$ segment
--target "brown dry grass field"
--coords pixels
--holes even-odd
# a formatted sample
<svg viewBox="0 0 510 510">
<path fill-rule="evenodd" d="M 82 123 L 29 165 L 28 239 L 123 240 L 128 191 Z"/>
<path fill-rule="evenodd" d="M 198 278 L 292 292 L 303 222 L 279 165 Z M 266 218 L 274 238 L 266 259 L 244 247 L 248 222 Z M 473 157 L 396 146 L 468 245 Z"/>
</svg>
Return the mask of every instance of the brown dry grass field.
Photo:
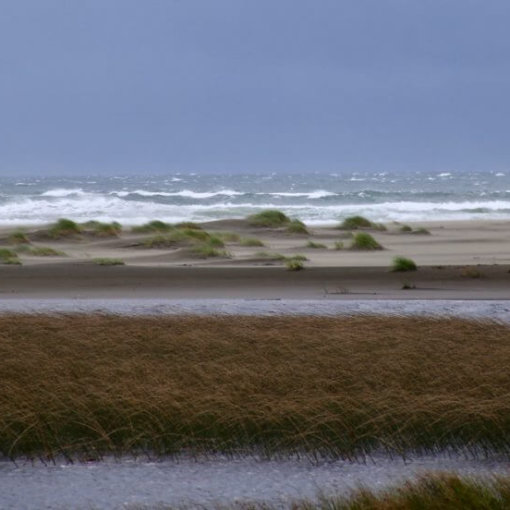
<svg viewBox="0 0 510 510">
<path fill-rule="evenodd" d="M 330 497 L 324 497 L 315 502 L 299 501 L 293 502 L 288 506 L 293 510 L 507 510 L 510 506 L 510 479 L 506 477 L 500 477 L 480 479 L 472 478 L 462 478 L 453 474 L 441 473 L 423 475 L 416 480 L 408 481 L 386 490 L 374 492 L 366 488 L 359 489 L 346 496 Z M 222 510 L 276 510 L 277 506 L 253 503 L 241 503 Z"/>
<path fill-rule="evenodd" d="M 99 458 L 104 454 L 140 453 L 171 454 L 185 451 L 272 454 L 296 453 L 352 458 L 380 448 L 400 455 L 410 451 L 436 451 L 443 448 L 467 448 L 479 454 L 485 450 L 508 453 L 510 432 L 510 328 L 502 324 L 451 319 L 360 317 L 328 318 L 296 317 L 157 317 L 0 315 L 0 454 L 13 458 L 24 456 L 84 458 Z"/>
</svg>

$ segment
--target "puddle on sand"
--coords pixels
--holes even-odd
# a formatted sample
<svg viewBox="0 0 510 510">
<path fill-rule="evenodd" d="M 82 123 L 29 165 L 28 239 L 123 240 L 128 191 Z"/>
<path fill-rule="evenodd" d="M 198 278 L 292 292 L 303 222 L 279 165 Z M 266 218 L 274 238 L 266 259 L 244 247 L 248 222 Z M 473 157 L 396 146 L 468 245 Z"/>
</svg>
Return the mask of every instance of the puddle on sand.
<svg viewBox="0 0 510 510">
<path fill-rule="evenodd" d="M 101 462 L 68 464 L 63 462 L 54 464 L 0 461 L 0 508 L 5 509 L 61 509 L 125 509 L 147 506 L 167 505 L 212 508 L 216 504 L 229 504 L 241 501 L 267 502 L 285 509 L 290 501 L 302 498 L 315 499 L 320 495 L 331 495 L 346 492 L 361 485 L 374 489 L 380 489 L 427 471 L 450 471 L 465 475 L 510 474 L 510 461 L 502 459 L 473 459 L 458 455 L 443 455 L 415 456 L 406 460 L 384 456 L 374 456 L 365 462 L 329 461 L 314 463 L 304 459 L 262 460 L 253 457 L 233 458 L 214 456 L 199 460 L 186 457 L 153 461 L 138 459 L 105 460 Z"/>
</svg>

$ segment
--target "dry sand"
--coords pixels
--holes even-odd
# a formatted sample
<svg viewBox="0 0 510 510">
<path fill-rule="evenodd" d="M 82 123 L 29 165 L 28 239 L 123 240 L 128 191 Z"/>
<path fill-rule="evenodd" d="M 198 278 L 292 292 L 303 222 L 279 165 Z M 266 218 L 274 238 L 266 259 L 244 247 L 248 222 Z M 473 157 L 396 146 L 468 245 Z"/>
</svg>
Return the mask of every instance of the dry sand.
<svg viewBox="0 0 510 510">
<path fill-rule="evenodd" d="M 17 297 L 107 298 L 112 297 L 149 298 L 247 298 L 260 299 L 293 298 L 302 299 L 327 298 L 462 299 L 505 299 L 510 297 L 510 221 L 477 221 L 421 223 L 412 227 L 426 227 L 431 235 L 400 232 L 401 224 L 386 224 L 388 230 L 370 232 L 385 249 L 377 251 L 356 251 L 348 249 L 350 242 L 345 232 L 329 227 L 310 227 L 310 235 L 287 234 L 284 230 L 249 227 L 243 220 L 207 222 L 201 226 L 209 232 L 233 232 L 243 237 L 255 237 L 264 243 L 265 247 L 243 247 L 237 242 L 225 244 L 231 258 L 218 257 L 203 259 L 193 258 L 186 247 L 146 248 L 142 243 L 155 234 L 134 234 L 127 229 L 119 237 L 97 238 L 92 236 L 55 240 L 44 236 L 44 227 L 27 230 L 33 246 L 47 246 L 65 252 L 66 256 L 42 257 L 20 254 L 21 266 L 0 265 L 0 296 Z M 293 272 L 287 271 L 283 262 L 260 257 L 257 253 L 262 251 L 290 256 L 300 254 L 308 258 L 303 271 Z M 394 256 L 410 257 L 420 266 L 417 272 L 394 273 L 389 270 Z M 93 258 L 121 258 L 125 266 L 100 266 L 93 263 Z M 4 229 L 0 234 L 0 247 L 9 247 L 8 231 Z M 326 248 L 307 248 L 308 241 L 324 244 Z M 335 241 L 342 241 L 346 249 L 334 250 Z"/>
</svg>

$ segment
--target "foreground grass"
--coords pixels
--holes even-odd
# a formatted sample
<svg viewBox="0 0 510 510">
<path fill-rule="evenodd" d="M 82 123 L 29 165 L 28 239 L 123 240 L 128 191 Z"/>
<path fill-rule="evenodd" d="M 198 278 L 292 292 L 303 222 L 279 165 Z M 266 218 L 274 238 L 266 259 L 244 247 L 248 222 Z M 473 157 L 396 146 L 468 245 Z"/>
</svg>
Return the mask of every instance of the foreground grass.
<svg viewBox="0 0 510 510">
<path fill-rule="evenodd" d="M 463 321 L 408 318 L 203 317 L 23 316 L 0 316 L 0 453 L 13 458 L 22 455 L 52 457 L 59 454 L 76 456 L 145 451 L 162 454 L 191 450 L 198 452 L 254 452 L 271 454 L 296 452 L 350 458 L 379 448 L 399 454 L 408 451 L 432 452 L 445 448 L 471 448 L 477 453 L 487 450 L 509 453 L 510 421 L 510 328 L 500 324 Z"/>
<path fill-rule="evenodd" d="M 454 474 L 440 473 L 438 474 L 426 474 L 415 480 L 409 481 L 382 491 L 374 491 L 364 488 L 353 491 L 348 496 L 328 497 L 321 497 L 317 502 L 307 501 L 294 501 L 284 506 L 291 510 L 507 510 L 510 506 L 510 477 L 477 478 L 461 477 Z M 216 507 L 225 510 L 275 510 L 283 506 L 264 503 L 239 502 L 230 506 Z M 139 507 L 140 510 L 147 509 L 147 507 Z"/>
</svg>

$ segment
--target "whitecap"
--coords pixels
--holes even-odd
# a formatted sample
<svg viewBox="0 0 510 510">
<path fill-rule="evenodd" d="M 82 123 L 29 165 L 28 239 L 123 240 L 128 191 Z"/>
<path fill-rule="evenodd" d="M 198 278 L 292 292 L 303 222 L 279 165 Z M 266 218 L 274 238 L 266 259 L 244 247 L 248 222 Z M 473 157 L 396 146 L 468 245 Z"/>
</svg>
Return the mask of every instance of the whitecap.
<svg viewBox="0 0 510 510">
<path fill-rule="evenodd" d="M 228 189 L 212 192 L 197 192 L 189 190 L 184 190 L 176 192 L 154 191 L 138 189 L 137 190 L 125 191 L 113 191 L 108 194 L 112 195 L 116 195 L 120 197 L 125 197 L 131 195 L 136 195 L 148 197 L 156 196 L 177 197 L 201 199 L 211 198 L 217 196 L 238 196 L 243 195 L 246 193 Z"/>
<path fill-rule="evenodd" d="M 39 196 L 50 197 L 54 197 L 58 198 L 61 197 L 65 197 L 74 195 L 78 195 L 82 196 L 86 194 L 81 188 L 74 188 L 70 189 L 64 188 L 57 188 L 55 189 L 51 189 L 44 192 Z"/>
<path fill-rule="evenodd" d="M 257 195 L 265 195 L 287 197 L 304 197 L 312 199 L 318 199 L 337 195 L 336 193 L 323 190 L 317 190 L 310 192 L 279 192 L 261 193 L 257 193 Z"/>
</svg>

